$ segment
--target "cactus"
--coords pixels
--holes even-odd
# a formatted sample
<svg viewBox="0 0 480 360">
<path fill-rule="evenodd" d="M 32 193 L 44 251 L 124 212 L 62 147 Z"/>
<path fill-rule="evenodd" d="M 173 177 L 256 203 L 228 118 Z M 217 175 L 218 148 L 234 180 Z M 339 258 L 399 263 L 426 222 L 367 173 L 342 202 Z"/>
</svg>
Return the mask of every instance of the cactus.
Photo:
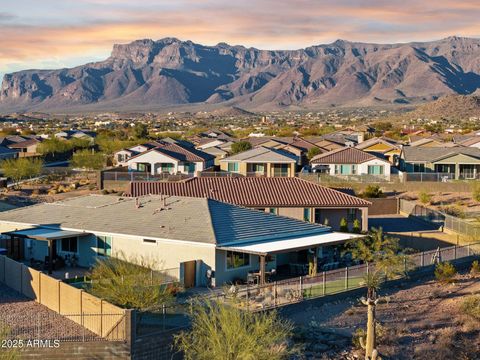
<svg viewBox="0 0 480 360">
<path fill-rule="evenodd" d="M 373 300 L 369 298 L 366 300 L 362 300 L 362 303 L 367 306 L 367 328 L 366 343 L 363 338 L 359 338 L 361 346 L 365 351 L 365 360 L 371 360 L 375 359 L 379 360 L 378 353 L 376 349 L 376 331 L 375 327 L 376 323 L 375 316 L 375 311 L 378 300 Z"/>
</svg>

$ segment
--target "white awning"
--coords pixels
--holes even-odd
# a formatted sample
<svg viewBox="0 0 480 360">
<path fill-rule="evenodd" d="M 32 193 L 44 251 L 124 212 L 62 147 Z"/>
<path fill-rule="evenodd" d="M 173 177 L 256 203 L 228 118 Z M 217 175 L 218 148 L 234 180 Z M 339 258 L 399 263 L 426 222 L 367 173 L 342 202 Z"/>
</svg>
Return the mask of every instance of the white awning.
<svg viewBox="0 0 480 360">
<path fill-rule="evenodd" d="M 323 246 L 340 244 L 352 239 L 366 237 L 364 235 L 336 232 L 330 232 L 316 235 L 297 238 L 286 239 L 251 243 L 226 245 L 217 247 L 218 249 L 232 251 L 255 254 L 264 255 L 276 253 L 289 252 L 289 251 L 306 249 L 318 246 Z"/>
<path fill-rule="evenodd" d="M 58 240 L 64 238 L 77 237 L 90 235 L 91 233 L 66 230 L 56 229 L 51 229 L 38 227 L 28 229 L 20 230 L 3 233 L 5 235 L 14 236 L 24 238 L 28 238 L 47 241 L 50 240 Z"/>
</svg>

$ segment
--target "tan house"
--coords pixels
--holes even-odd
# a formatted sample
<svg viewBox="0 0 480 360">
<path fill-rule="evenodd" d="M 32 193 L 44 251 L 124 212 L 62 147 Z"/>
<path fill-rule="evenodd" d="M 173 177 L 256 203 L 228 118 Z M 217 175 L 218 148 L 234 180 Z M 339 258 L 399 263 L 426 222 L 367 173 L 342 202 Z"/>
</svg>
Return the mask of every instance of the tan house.
<svg viewBox="0 0 480 360">
<path fill-rule="evenodd" d="M 170 182 L 157 182 L 153 181 L 139 182 L 131 182 L 127 194 L 134 197 L 150 194 L 160 194 L 176 196 L 207 197 L 232 204 L 256 209 L 309 222 L 323 224 L 327 223 L 335 230 L 340 230 L 340 222 L 342 218 L 346 219 L 351 230 L 355 219 L 359 220 L 363 230 L 368 230 L 368 209 L 371 203 L 363 199 L 295 177 L 274 177 L 270 178 L 240 177 L 198 177 L 182 181 Z"/>
<path fill-rule="evenodd" d="M 401 144 L 397 143 L 395 140 L 383 137 L 374 137 L 363 142 L 357 145 L 356 148 L 363 151 L 367 152 L 380 157 L 383 157 L 391 163 L 394 164 L 396 159 L 398 158 L 401 152 Z"/>
<path fill-rule="evenodd" d="M 472 147 L 434 147 L 430 148 L 408 147 L 404 147 L 400 156 L 400 160 L 399 164 L 400 170 L 409 173 L 435 173 L 442 177 L 451 178 L 458 180 L 463 179 L 467 180 L 480 178 L 480 149 Z"/>
<path fill-rule="evenodd" d="M 240 153 L 234 155 L 220 160 L 220 167 L 222 171 L 224 171 L 245 176 L 264 177 L 295 177 L 298 158 L 289 152 L 260 146 L 259 147 Z"/>
</svg>

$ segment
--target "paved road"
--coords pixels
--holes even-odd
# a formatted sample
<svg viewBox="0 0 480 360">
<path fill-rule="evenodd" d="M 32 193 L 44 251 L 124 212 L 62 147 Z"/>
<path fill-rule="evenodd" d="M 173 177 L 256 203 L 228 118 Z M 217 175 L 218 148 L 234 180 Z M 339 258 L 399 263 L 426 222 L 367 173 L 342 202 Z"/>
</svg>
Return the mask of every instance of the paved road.
<svg viewBox="0 0 480 360">
<path fill-rule="evenodd" d="M 414 220 L 410 218 L 405 217 L 401 215 L 383 215 L 379 216 L 373 216 L 369 217 L 369 227 L 382 227 L 385 232 L 393 232 L 395 233 L 408 232 L 438 231 L 438 227 L 418 220 Z"/>
</svg>

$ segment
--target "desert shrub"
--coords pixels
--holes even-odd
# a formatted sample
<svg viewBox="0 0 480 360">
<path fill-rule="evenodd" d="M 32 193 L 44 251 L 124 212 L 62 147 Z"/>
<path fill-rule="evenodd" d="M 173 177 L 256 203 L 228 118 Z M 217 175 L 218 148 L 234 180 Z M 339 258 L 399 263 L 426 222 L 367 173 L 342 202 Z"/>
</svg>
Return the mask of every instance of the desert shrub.
<svg viewBox="0 0 480 360">
<path fill-rule="evenodd" d="M 438 281 L 445 284 L 452 283 L 454 280 L 455 276 L 457 273 L 457 271 L 453 265 L 449 262 L 444 262 L 436 265 L 435 272 L 434 272 L 436 280 Z"/>
<path fill-rule="evenodd" d="M 290 323 L 278 317 L 275 312 L 255 313 L 244 311 L 236 307 L 208 301 L 204 303 L 196 303 L 193 307 L 191 329 L 175 336 L 175 345 L 178 350 L 182 351 L 186 360 L 215 360 L 256 359 L 288 359 L 294 350 L 289 345 L 293 329 Z"/>
<path fill-rule="evenodd" d="M 460 218 L 464 218 L 466 217 L 465 213 L 459 206 L 455 205 L 451 205 L 449 206 L 445 206 L 441 208 L 441 211 L 449 215 Z"/>
<path fill-rule="evenodd" d="M 353 223 L 352 231 L 353 233 L 357 233 L 357 234 L 361 233 L 361 224 L 359 220 L 357 219 L 355 219 Z"/>
<path fill-rule="evenodd" d="M 362 197 L 367 198 L 379 198 L 383 197 L 383 192 L 381 189 L 378 185 L 368 185 L 365 189 L 362 194 Z"/>
<path fill-rule="evenodd" d="M 348 232 L 348 223 L 346 219 L 347 218 L 343 218 L 340 220 L 339 229 L 340 231 L 344 232 Z"/>
<path fill-rule="evenodd" d="M 478 320 L 480 320 L 480 295 L 473 295 L 466 297 L 463 301 L 461 305 L 461 309 L 463 313 L 472 317 Z"/>
<path fill-rule="evenodd" d="M 480 202 L 480 186 L 476 184 L 473 186 L 472 193 L 472 197 L 476 202 Z"/>
<path fill-rule="evenodd" d="M 478 260 L 474 260 L 476 261 L 473 261 L 472 266 L 471 264 L 470 274 L 474 276 L 480 275 L 480 264 Z"/>
<path fill-rule="evenodd" d="M 424 205 L 426 205 L 430 203 L 432 198 L 432 195 L 426 192 L 422 191 L 419 195 L 419 201 Z"/>
</svg>

